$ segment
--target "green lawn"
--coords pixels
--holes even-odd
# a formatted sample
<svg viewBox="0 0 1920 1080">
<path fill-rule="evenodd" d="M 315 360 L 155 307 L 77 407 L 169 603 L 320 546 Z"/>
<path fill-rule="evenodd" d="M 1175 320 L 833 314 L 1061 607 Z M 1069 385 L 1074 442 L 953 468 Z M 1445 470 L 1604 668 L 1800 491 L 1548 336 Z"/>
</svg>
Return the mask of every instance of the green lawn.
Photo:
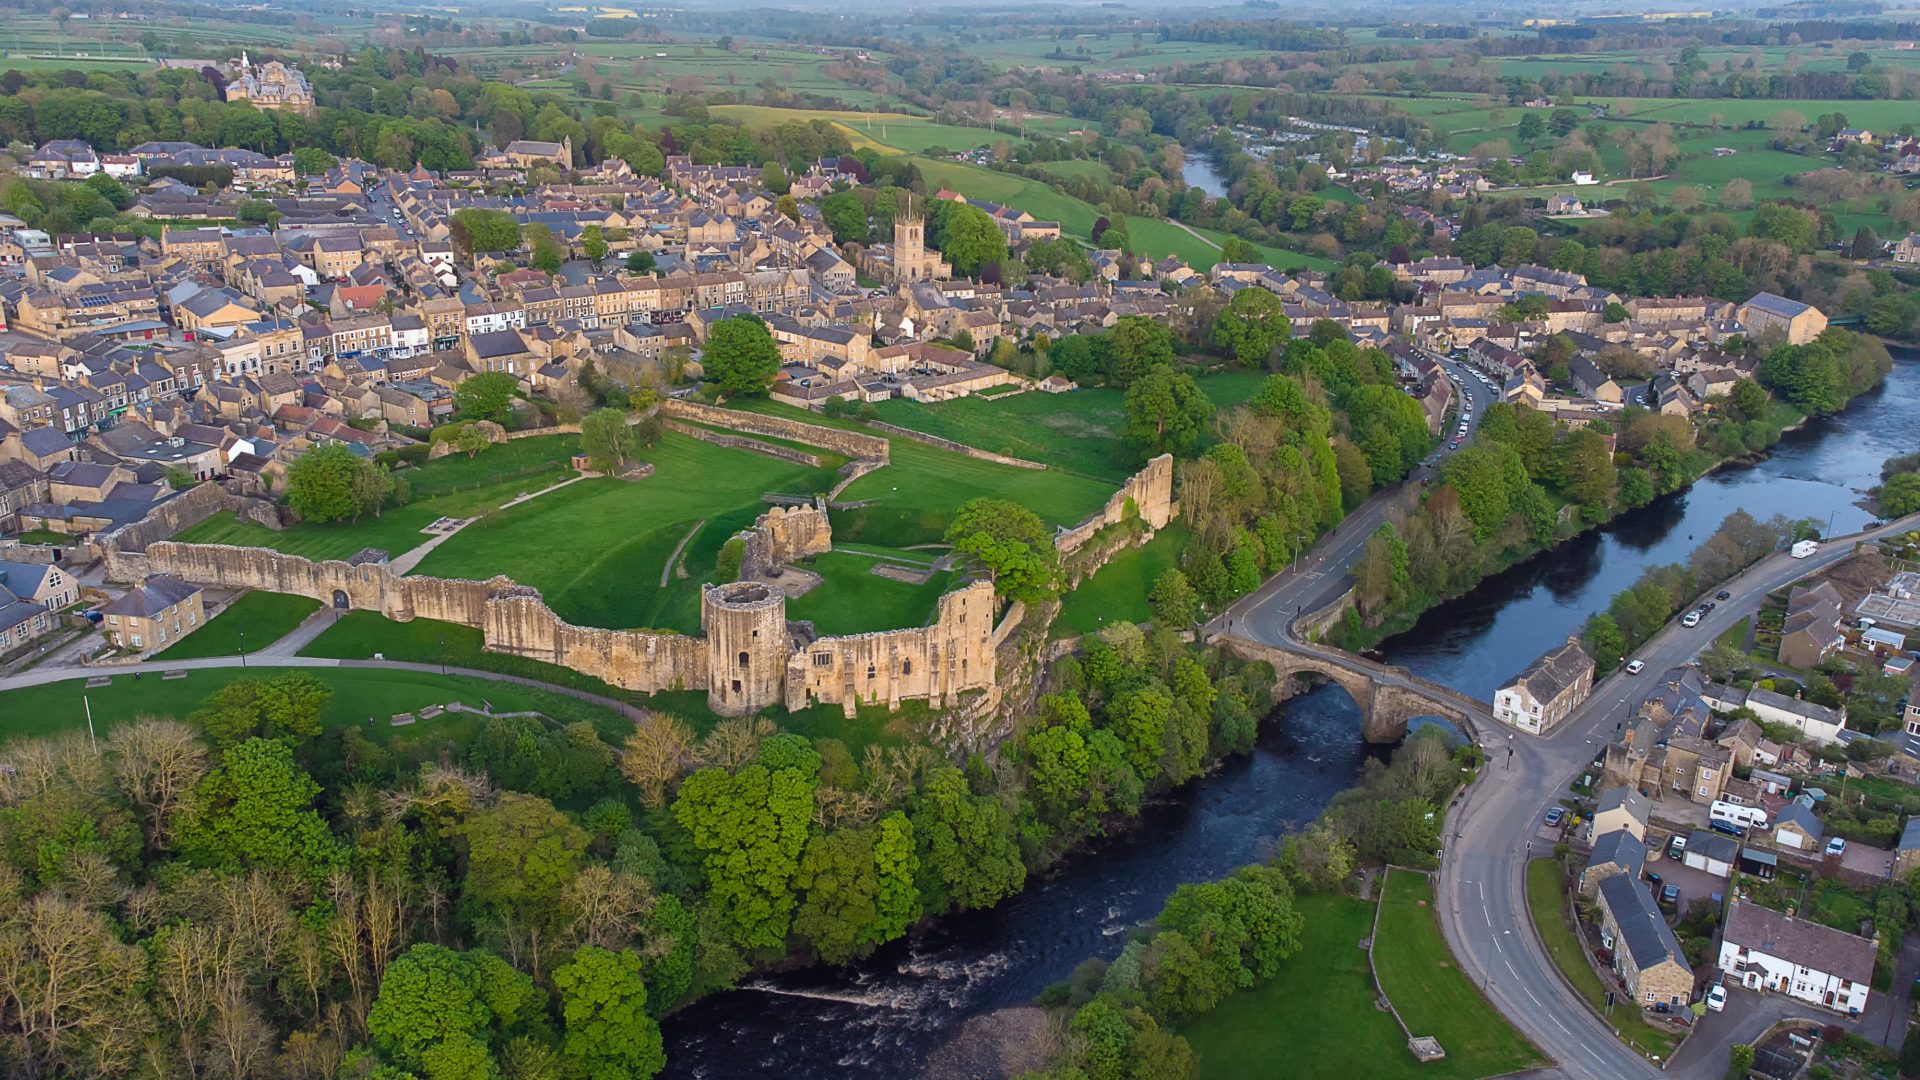
<svg viewBox="0 0 1920 1080">
<path fill-rule="evenodd" d="M 157 654 L 160 660 L 239 655 L 242 650 L 253 653 L 281 639 L 321 606 L 318 600 L 300 596 L 251 590 L 209 620 L 204 627 Z"/>
<path fill-rule="evenodd" d="M 557 720 L 587 719 L 603 730 L 624 723 L 616 714 L 566 695 L 466 676 L 370 669 L 292 669 L 255 666 L 192 671 L 183 679 L 163 680 L 158 673 L 115 675 L 111 686 L 87 689 L 82 678 L 0 693 L 0 739 L 86 730 L 86 706 L 90 704 L 95 733 L 103 735 L 115 725 L 145 715 L 183 718 L 219 688 L 242 677 L 264 678 L 288 670 L 302 670 L 336 690 L 322 720 L 329 727 L 356 725 L 372 740 L 399 743 L 420 739 L 465 738 L 478 726 L 470 715 L 452 713 L 404 727 L 392 727 L 391 715 L 455 701 L 478 707 L 484 698 L 498 711 L 538 710 Z"/>
<path fill-rule="evenodd" d="M 23 532 L 10 538 L 25 544 L 59 546 L 69 544 L 73 538 L 65 534 L 45 529 L 36 529 Z"/>
<path fill-rule="evenodd" d="M 1276 1076 L 1381 1080 L 1465 1080 L 1500 1070 L 1452 1053 L 1442 1061 L 1421 1066 L 1405 1048 L 1405 1038 L 1390 1015 L 1376 1008 L 1372 981 L 1361 942 L 1371 934 L 1373 905 L 1347 896 L 1306 895 L 1295 902 L 1305 921 L 1301 952 L 1284 962 L 1276 979 L 1234 995 L 1181 1030 L 1200 1055 L 1202 1080 L 1270 1080 Z"/>
<path fill-rule="evenodd" d="M 1536 858 L 1527 867 L 1528 902 L 1535 927 L 1550 957 L 1577 992 L 1599 1011 L 1607 1012 L 1605 989 L 1583 953 L 1583 947 L 1570 922 L 1567 894 L 1558 862 L 1551 858 Z M 1677 1042 L 1676 1037 L 1641 1020 L 1639 1008 L 1628 1005 L 1612 1008 L 1610 1019 L 1625 1041 L 1647 1055 L 1669 1060 Z"/>
<path fill-rule="evenodd" d="M 1424 874 L 1401 871 L 1388 874 L 1374 948 L 1374 960 L 1382 988 L 1414 1035 L 1432 1035 L 1439 1040 L 1449 1060 L 1471 1063 L 1478 1076 L 1506 1073 L 1541 1063 L 1540 1054 L 1498 1014 L 1455 964 L 1435 916 L 1431 878 Z"/>
<path fill-rule="evenodd" d="M 473 524 L 430 553 L 416 570 L 418 574 L 478 580 L 500 573 L 538 589 L 560 617 L 579 624 L 620 628 L 655 628 L 698 632 L 700 584 L 709 581 L 719 546 L 766 509 L 760 496 L 769 492 L 805 495 L 826 491 L 833 484 L 832 472 L 707 443 L 670 431 L 640 457 L 656 466 L 652 476 L 633 482 L 603 477 L 582 481 Z M 669 569 L 668 560 L 691 532 L 679 560 Z"/>
<path fill-rule="evenodd" d="M 951 586 L 952 574 L 944 572 L 934 574 L 925 585 L 916 585 L 874 575 L 871 571 L 878 560 L 857 553 L 832 551 L 820 554 L 802 564 L 824 577 L 823 583 L 786 606 L 789 620 L 810 620 L 821 635 L 837 635 L 922 626 L 933 616 L 938 598 Z"/>
<path fill-rule="evenodd" d="M 274 531 L 222 512 L 178 533 L 173 539 L 190 543 L 217 543 L 265 547 L 318 560 L 347 558 L 367 547 L 380 548 L 397 557 L 430 539 L 420 530 L 441 516 L 468 517 L 479 515 L 524 492 L 536 491 L 573 475 L 567 461 L 579 446 L 578 436 L 560 435 L 519 440 L 494 446 L 472 459 L 458 453 L 397 474 L 406 477 L 412 495 L 405 506 L 386 510 L 382 515 L 353 522 L 321 524 L 303 522 L 283 531 Z"/>
<path fill-rule="evenodd" d="M 1115 557 L 1087 580 L 1066 594 L 1052 628 L 1053 637 L 1067 637 L 1091 633 L 1116 622 L 1145 622 L 1153 616 L 1146 599 L 1155 582 L 1167 570 L 1176 566 L 1189 537 L 1187 530 L 1176 522 L 1142 547 L 1133 548 Z"/>
<path fill-rule="evenodd" d="M 1116 434 L 1124 418 L 1124 394 L 1111 388 L 1084 388 L 1064 395 L 1033 392 L 990 398 L 975 395 L 935 404 L 897 398 L 879 404 L 881 418 L 889 423 L 945 438 L 981 449 L 1033 461 L 1118 484 L 1138 468 L 1137 453 Z"/>
<path fill-rule="evenodd" d="M 900 547 L 939 541 L 954 509 L 979 495 L 1001 497 L 1026 506 L 1052 525 L 1074 525 L 1102 507 L 1117 485 L 1056 470 L 1025 469 L 969 457 L 902 438 L 891 439 L 890 464 L 859 479 L 841 494 L 842 501 L 873 501 L 873 506 L 834 513 L 835 539 Z M 760 413 L 853 430 L 864 430 L 857 423 L 830 419 L 793 407 L 761 399 L 742 402 L 739 407 Z"/>
</svg>

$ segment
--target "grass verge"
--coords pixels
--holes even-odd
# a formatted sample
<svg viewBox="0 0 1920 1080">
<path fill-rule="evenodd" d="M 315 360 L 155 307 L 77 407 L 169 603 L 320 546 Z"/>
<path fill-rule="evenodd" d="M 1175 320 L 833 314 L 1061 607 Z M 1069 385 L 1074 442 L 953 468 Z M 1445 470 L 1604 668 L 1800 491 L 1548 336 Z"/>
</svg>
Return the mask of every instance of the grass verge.
<svg viewBox="0 0 1920 1080">
<path fill-rule="evenodd" d="M 155 659 L 182 659 L 238 655 L 243 651 L 253 653 L 283 638 L 321 606 L 319 601 L 306 597 L 262 591 L 250 591 L 209 620 L 199 631 L 181 639 L 156 655 Z"/>
<path fill-rule="evenodd" d="M 1532 859 L 1527 868 L 1528 903 L 1535 927 L 1551 959 L 1574 989 L 1604 1016 L 1608 1013 L 1605 989 L 1589 963 L 1567 913 L 1562 874 L 1554 858 Z M 1609 1019 L 1624 1040 L 1646 1055 L 1670 1059 L 1677 1041 L 1676 1037 L 1641 1020 L 1638 1008 L 1615 1006 Z"/>
</svg>

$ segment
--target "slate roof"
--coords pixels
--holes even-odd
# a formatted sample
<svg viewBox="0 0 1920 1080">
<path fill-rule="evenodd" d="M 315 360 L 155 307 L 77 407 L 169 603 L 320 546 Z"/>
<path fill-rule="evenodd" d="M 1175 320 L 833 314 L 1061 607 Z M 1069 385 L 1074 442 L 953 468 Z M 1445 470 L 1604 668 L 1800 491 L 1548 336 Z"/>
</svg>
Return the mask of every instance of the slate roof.
<svg viewBox="0 0 1920 1080">
<path fill-rule="evenodd" d="M 1784 318 L 1792 319 L 1810 310 L 1812 306 L 1768 292 L 1762 292 L 1755 295 L 1747 301 L 1747 306 Z"/>
<path fill-rule="evenodd" d="M 1623 784 L 1603 792 L 1597 802 L 1595 816 L 1619 808 L 1624 808 L 1633 817 L 1644 825 L 1650 818 L 1650 801 L 1630 786 Z"/>
<path fill-rule="evenodd" d="M 1796 825 L 1816 842 L 1824 838 L 1824 828 L 1822 824 L 1809 808 L 1797 802 L 1789 802 L 1774 815 L 1772 824 L 1774 828 L 1790 823 Z"/>
<path fill-rule="evenodd" d="M 1685 970 L 1691 970 L 1677 941 L 1646 887 L 1634 876 L 1621 874 L 1609 877 L 1599 885 L 1599 892 L 1620 931 L 1620 946 L 1627 950 L 1639 970 L 1645 971 L 1668 961 L 1676 962 Z"/>
<path fill-rule="evenodd" d="M 1871 940 L 1765 908 L 1736 900 L 1729 913 L 1724 932 L 1724 940 L 1743 949 L 1756 951 L 1857 983 L 1868 984 L 1872 979 L 1876 950 Z"/>
<path fill-rule="evenodd" d="M 101 610 L 106 614 L 147 617 L 173 606 L 199 592 L 201 588 L 176 577 L 158 575 L 147 579 L 144 583 L 105 605 Z"/>
<path fill-rule="evenodd" d="M 1611 865 L 1620 866 L 1629 876 L 1638 877 L 1645 861 L 1646 851 L 1644 843 L 1627 829 L 1618 829 L 1603 835 L 1595 844 L 1585 866 L 1589 868 Z"/>
<path fill-rule="evenodd" d="M 1578 642 L 1569 642 L 1538 658 L 1518 675 L 1515 682 L 1524 686 L 1537 701 L 1548 702 L 1556 700 L 1585 673 L 1593 671 L 1593 662 Z"/>
<path fill-rule="evenodd" d="M 1697 853 L 1710 860 L 1732 864 L 1738 857 L 1739 843 L 1731 837 L 1715 831 L 1696 829 L 1690 832 L 1686 850 L 1689 855 Z"/>
</svg>

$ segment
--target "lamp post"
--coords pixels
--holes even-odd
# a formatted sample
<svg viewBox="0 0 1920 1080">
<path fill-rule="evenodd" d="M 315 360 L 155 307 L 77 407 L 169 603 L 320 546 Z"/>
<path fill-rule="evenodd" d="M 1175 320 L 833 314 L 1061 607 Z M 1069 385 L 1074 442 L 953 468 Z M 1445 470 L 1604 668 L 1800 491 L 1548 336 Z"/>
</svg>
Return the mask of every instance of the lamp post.
<svg viewBox="0 0 1920 1080">
<path fill-rule="evenodd" d="M 239 653 L 243 669 L 247 667 L 247 662 L 245 644 L 245 629 L 243 624 L 237 627 L 239 640 Z"/>
<path fill-rule="evenodd" d="M 443 676 L 447 674 L 447 669 L 445 653 L 445 642 L 444 635 L 439 636 L 439 650 L 440 664 Z"/>
</svg>

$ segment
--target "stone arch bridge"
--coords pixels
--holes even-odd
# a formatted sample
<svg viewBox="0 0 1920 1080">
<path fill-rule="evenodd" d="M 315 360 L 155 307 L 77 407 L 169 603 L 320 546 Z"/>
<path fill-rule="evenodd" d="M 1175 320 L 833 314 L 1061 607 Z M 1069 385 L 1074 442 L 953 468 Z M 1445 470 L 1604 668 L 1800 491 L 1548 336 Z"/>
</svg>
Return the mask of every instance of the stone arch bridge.
<svg viewBox="0 0 1920 1080">
<path fill-rule="evenodd" d="M 1437 716 L 1454 723 L 1470 740 L 1498 726 L 1488 704 L 1399 668 L 1336 649 L 1289 640 L 1277 645 L 1222 633 L 1211 640 L 1245 659 L 1266 661 L 1273 667 L 1277 680 L 1310 672 L 1341 685 L 1359 706 L 1364 716 L 1363 736 L 1368 743 L 1389 744 L 1403 740 L 1412 717 Z"/>
</svg>

